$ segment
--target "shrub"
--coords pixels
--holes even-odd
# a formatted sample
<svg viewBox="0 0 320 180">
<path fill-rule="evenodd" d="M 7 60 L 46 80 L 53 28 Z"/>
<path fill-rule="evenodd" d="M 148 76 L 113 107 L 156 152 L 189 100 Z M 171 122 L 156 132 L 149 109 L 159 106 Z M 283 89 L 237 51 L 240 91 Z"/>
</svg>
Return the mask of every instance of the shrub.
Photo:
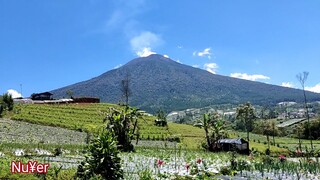
<svg viewBox="0 0 320 180">
<path fill-rule="evenodd" d="M 11 95 L 11 94 L 6 93 L 2 96 L 2 100 L 5 107 L 3 107 L 9 111 L 13 110 L 13 106 L 14 104 L 13 99 Z"/>
<path fill-rule="evenodd" d="M 62 149 L 59 147 L 58 147 L 54 149 L 54 154 L 53 152 L 54 156 L 58 156 L 62 154 Z"/>
<path fill-rule="evenodd" d="M 119 152 L 117 148 L 117 143 L 115 140 L 114 134 L 111 131 L 104 130 L 98 134 L 98 136 L 92 139 L 88 147 L 88 154 L 85 159 L 78 167 L 76 175 L 80 179 L 89 179 L 93 177 L 101 177 L 104 179 L 123 179 L 123 170 L 121 169 L 120 158 L 118 155 Z"/>
</svg>

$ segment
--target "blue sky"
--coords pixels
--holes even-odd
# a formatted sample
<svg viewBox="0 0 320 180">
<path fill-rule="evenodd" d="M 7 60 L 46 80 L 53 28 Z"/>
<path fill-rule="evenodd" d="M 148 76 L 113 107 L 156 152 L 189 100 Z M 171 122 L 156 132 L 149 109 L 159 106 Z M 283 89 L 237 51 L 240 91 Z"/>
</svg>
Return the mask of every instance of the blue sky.
<svg viewBox="0 0 320 180">
<path fill-rule="evenodd" d="M 107 71 L 120 66 L 139 56 L 144 56 L 153 53 L 163 54 L 178 62 L 207 70 L 213 73 L 269 83 L 300 88 L 296 75 L 300 72 L 306 71 L 310 72 L 306 85 L 309 90 L 320 92 L 320 1 L 316 0 L 303 1 L 285 0 L 266 0 L 218 1 L 212 0 L 192 1 L 178 0 L 174 1 L 168 0 L 155 1 L 151 0 L 90 0 L 84 1 L 70 0 L 44 1 L 24 0 L 0 0 L 0 45 L 1 79 L 0 93 L 4 93 L 11 89 L 20 93 L 22 88 L 23 96 L 28 97 L 32 93 L 52 90 L 97 76 Z"/>
</svg>

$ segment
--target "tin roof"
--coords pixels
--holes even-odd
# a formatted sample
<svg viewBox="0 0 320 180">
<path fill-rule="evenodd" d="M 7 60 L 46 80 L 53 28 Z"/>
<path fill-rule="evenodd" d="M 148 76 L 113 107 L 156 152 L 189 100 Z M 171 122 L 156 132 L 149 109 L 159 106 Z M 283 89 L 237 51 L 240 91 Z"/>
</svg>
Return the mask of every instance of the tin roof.
<svg viewBox="0 0 320 180">
<path fill-rule="evenodd" d="M 218 140 L 218 143 L 225 143 L 234 144 L 238 144 L 249 143 L 247 141 L 241 138 L 237 138 L 239 139 L 222 139 Z"/>
</svg>

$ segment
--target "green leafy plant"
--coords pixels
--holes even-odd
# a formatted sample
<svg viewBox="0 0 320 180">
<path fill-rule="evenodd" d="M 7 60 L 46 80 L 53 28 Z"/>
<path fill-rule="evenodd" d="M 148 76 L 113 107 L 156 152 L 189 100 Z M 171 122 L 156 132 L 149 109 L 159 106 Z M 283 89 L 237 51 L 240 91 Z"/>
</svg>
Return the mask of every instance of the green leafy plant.
<svg viewBox="0 0 320 180">
<path fill-rule="evenodd" d="M 3 94 L 2 99 L 4 107 L 4 109 L 7 109 L 8 111 L 12 111 L 13 109 L 14 104 L 13 101 L 12 95 L 8 93 L 4 93 L 6 94 Z"/>
<path fill-rule="evenodd" d="M 142 115 L 137 109 L 126 106 L 125 109 L 124 109 L 120 111 L 110 107 L 110 111 L 107 115 L 104 120 L 105 123 L 106 121 L 106 129 L 113 132 L 117 140 L 118 146 L 120 150 L 125 152 L 129 152 L 134 150 L 134 148 L 131 142 L 134 139 L 134 135 L 139 135 L 136 132 L 138 128 L 138 117 L 142 117 Z"/>
<path fill-rule="evenodd" d="M 88 147 L 88 154 L 83 162 L 79 166 L 76 174 L 79 179 L 89 179 L 92 177 L 101 177 L 104 179 L 119 179 L 123 178 L 123 170 L 121 169 L 120 158 L 118 155 L 119 152 L 117 148 L 117 143 L 113 133 L 107 130 L 102 130 L 98 135 L 98 136 L 92 139 Z"/>
</svg>

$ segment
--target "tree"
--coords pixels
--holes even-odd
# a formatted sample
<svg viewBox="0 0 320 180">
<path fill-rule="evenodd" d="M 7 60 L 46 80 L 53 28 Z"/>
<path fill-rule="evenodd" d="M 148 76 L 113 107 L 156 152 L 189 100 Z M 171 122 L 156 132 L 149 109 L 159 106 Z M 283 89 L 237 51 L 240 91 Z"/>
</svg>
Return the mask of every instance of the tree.
<svg viewBox="0 0 320 180">
<path fill-rule="evenodd" d="M 166 126 L 167 126 L 167 123 L 166 114 L 163 110 L 159 110 L 157 113 L 157 119 L 155 121 L 155 125 Z"/>
<path fill-rule="evenodd" d="M 273 144 L 275 147 L 275 136 L 279 134 L 278 132 L 278 128 L 277 128 L 275 120 L 272 120 L 271 123 L 272 132 L 273 140 Z"/>
<path fill-rule="evenodd" d="M 303 73 L 300 73 L 296 75 L 296 76 L 302 87 L 304 98 L 304 103 L 306 112 L 307 122 L 307 128 L 309 132 L 309 137 L 307 138 L 311 140 L 310 141 L 311 150 L 313 150 L 313 144 L 311 135 L 310 126 L 309 114 L 308 110 L 307 101 L 305 90 L 305 83 L 308 77 L 309 73 L 309 72 L 304 71 Z"/>
<path fill-rule="evenodd" d="M 4 109 L 2 104 L 0 102 L 0 117 L 2 117 L 3 109 Z"/>
<path fill-rule="evenodd" d="M 138 137 L 138 133 L 137 135 L 136 131 L 138 127 L 138 118 L 143 116 L 142 115 L 137 109 L 126 106 L 125 108 L 121 110 L 117 110 L 113 108 L 109 108 L 109 112 L 103 121 L 106 122 L 106 129 L 110 131 L 114 132 L 120 150 L 124 151 L 125 152 L 129 152 L 134 150 L 134 148 L 131 142 L 134 138 L 134 134 Z"/>
<path fill-rule="evenodd" d="M 7 109 L 9 111 L 13 110 L 14 103 L 13 100 L 12 95 L 8 93 L 6 93 L 2 96 L 3 106 L 4 104 L 4 109 Z"/>
<path fill-rule="evenodd" d="M 304 127 L 301 125 L 297 125 L 293 130 L 294 134 L 295 133 L 298 138 L 298 147 L 301 152 L 302 150 L 301 141 L 302 135 L 304 131 Z"/>
<path fill-rule="evenodd" d="M 199 124 L 201 124 L 200 128 L 203 128 L 205 132 L 206 144 L 206 149 L 208 149 L 210 151 L 214 151 L 215 146 L 215 142 L 227 136 L 227 135 L 224 129 L 224 123 L 220 118 L 217 112 L 213 114 L 204 114 L 202 119 L 200 120 Z"/>
<path fill-rule="evenodd" d="M 270 136 L 273 136 L 273 145 L 275 145 L 275 140 L 274 136 L 279 134 L 279 130 L 278 129 L 275 125 L 275 121 L 265 120 L 260 120 L 256 122 L 255 121 L 255 126 L 253 132 L 258 134 L 262 134 L 266 136 L 267 138 L 268 147 L 270 150 Z"/>
<path fill-rule="evenodd" d="M 250 133 L 253 129 L 254 120 L 256 119 L 255 110 L 253 106 L 249 103 L 245 103 L 247 104 L 242 104 L 239 106 L 238 106 L 236 114 L 236 118 L 241 121 L 244 125 L 247 133 L 247 139 L 249 142 L 249 131 Z"/>
<path fill-rule="evenodd" d="M 74 93 L 73 91 L 69 89 L 69 90 L 66 91 L 67 97 L 72 98 Z"/>
<path fill-rule="evenodd" d="M 309 126 L 308 123 L 304 123 L 303 125 L 303 129 L 302 133 L 304 137 L 305 138 L 306 138 L 310 137 L 310 133 L 312 138 L 313 139 L 315 140 L 320 138 L 320 131 L 319 133 L 320 125 L 320 118 L 317 120 L 313 120 L 315 121 L 310 122 Z"/>
<path fill-rule="evenodd" d="M 121 80 L 121 86 L 122 96 L 125 100 L 125 105 L 128 106 L 129 106 L 129 96 L 131 96 L 130 81 L 130 77 L 128 73 L 127 73 L 124 78 L 125 79 Z"/>
<path fill-rule="evenodd" d="M 88 147 L 88 154 L 83 162 L 79 165 L 77 170 L 77 174 L 76 174 L 79 179 L 90 179 L 95 176 L 98 180 L 100 176 L 104 179 L 123 179 L 123 171 L 121 167 L 121 160 L 119 156 L 118 157 L 119 152 L 117 148 L 117 143 L 114 136 L 113 132 L 103 129 L 96 137 L 92 139 Z"/>
</svg>

